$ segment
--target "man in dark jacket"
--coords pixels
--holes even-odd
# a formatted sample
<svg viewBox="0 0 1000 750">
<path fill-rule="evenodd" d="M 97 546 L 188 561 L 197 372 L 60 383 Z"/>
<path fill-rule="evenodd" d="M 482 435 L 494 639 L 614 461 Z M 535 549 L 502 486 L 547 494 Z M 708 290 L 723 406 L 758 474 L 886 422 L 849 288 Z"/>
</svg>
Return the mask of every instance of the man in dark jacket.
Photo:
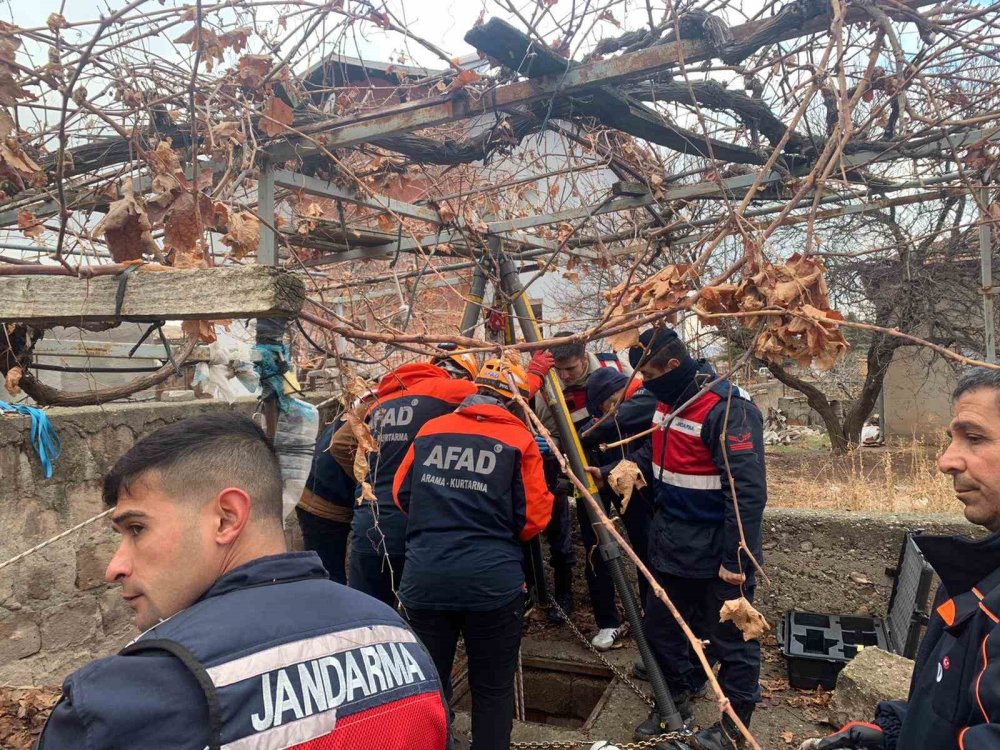
<svg viewBox="0 0 1000 750">
<path fill-rule="evenodd" d="M 514 709 L 514 680 L 521 637 L 525 588 L 521 543 L 535 537 L 548 523 L 552 510 L 552 495 L 547 491 L 539 448 L 524 423 L 511 413 L 514 380 L 523 399 L 528 396 L 525 372 L 517 365 L 493 359 L 485 364 L 477 380 L 478 394 L 468 396 L 454 413 L 428 421 L 417 434 L 395 476 L 394 495 L 398 507 L 409 516 L 406 540 L 406 564 L 398 593 L 409 621 L 430 652 L 444 681 L 446 697 L 451 698 L 450 676 L 459 635 L 464 637 L 472 698 L 473 747 L 477 750 L 508 750 Z"/>
<path fill-rule="evenodd" d="M 433 663 L 411 630 L 392 609 L 371 598 L 329 581 L 316 553 L 288 553 L 285 549 L 281 509 L 282 488 L 278 461 L 270 442 L 252 421 L 236 413 L 190 418 L 148 435 L 120 459 L 104 480 L 104 501 L 113 509 L 112 523 L 123 538 L 106 572 L 107 581 L 118 584 L 142 634 L 118 655 L 97 660 L 70 676 L 38 742 L 39 750 L 109 750 L 257 748 L 404 750 L 427 747 L 442 750 L 448 740 L 445 707 Z"/>
<path fill-rule="evenodd" d="M 334 433 L 344 422 L 342 416 L 326 428 L 316 443 L 311 469 L 296 512 L 305 548 L 318 554 L 332 581 L 342 584 L 346 584 L 346 565 L 348 541 L 354 509 L 355 496 L 358 484 L 354 476 L 343 469 L 328 451 Z"/>
<path fill-rule="evenodd" d="M 958 500 L 963 504 L 966 519 L 989 530 L 990 535 L 977 541 L 965 537 L 917 536 L 914 540 L 941 580 L 932 616 L 917 655 L 908 700 L 879 704 L 873 725 L 850 725 L 825 739 L 809 741 L 808 746 L 828 750 L 836 748 L 868 748 L 890 750 L 1000 750 L 1000 371 L 974 368 L 959 380 L 953 394 L 953 416 L 949 428 L 950 444 L 938 460 L 938 469 L 951 477 Z"/>
<path fill-rule="evenodd" d="M 580 438 L 590 464 L 596 466 L 616 464 L 627 455 L 633 445 L 627 444 L 603 452 L 599 446 L 604 443 L 618 442 L 650 428 L 657 404 L 655 396 L 642 387 L 642 378 L 630 378 L 615 368 L 603 368 L 591 374 L 586 385 L 586 407 L 591 420 L 581 427 Z M 606 564 L 597 548 L 597 537 L 583 502 L 577 502 L 577 513 L 587 558 L 585 573 L 598 631 L 590 643 L 599 650 L 605 651 L 614 647 L 620 635 L 621 620 L 615 600 L 615 588 Z M 607 514 L 614 505 L 624 525 L 631 545 L 642 561 L 648 565 L 647 550 L 650 520 L 653 514 L 652 497 L 647 488 L 635 489 L 625 507 L 621 498 L 606 485 L 600 488 L 599 496 Z M 649 586 L 641 574 L 638 578 L 640 603 L 644 602 Z"/>
<path fill-rule="evenodd" d="M 661 426 L 628 457 L 637 463 L 653 490 L 655 513 L 650 527 L 649 556 L 655 577 L 696 633 L 707 635 L 711 654 L 720 663 L 719 683 L 743 722 L 748 724 L 759 697 L 760 645 L 757 640 L 744 641 L 741 631 L 731 622 L 719 623 L 719 612 L 725 601 L 744 597 L 752 602 L 755 587 L 754 570 L 741 546 L 740 521 L 750 552 L 761 562 L 761 526 L 766 494 L 762 416 L 747 395 L 724 379 L 720 381 L 707 363 L 693 359 L 674 330 L 655 327 L 640 334 L 640 343 L 629 350 L 631 363 L 644 376 L 644 385 L 659 401 L 653 424 Z M 700 667 L 691 661 L 688 641 L 665 605 L 651 593 L 645 603 L 644 632 L 681 712 L 690 716 L 688 698 L 703 680 Z M 742 737 L 727 716 L 722 721 L 698 732 L 692 741 L 698 750 L 731 750 L 742 745 Z M 636 731 L 637 739 L 661 733 L 663 725 L 655 711 Z M 600 475 L 605 477 L 614 466 L 601 466 Z M 730 489 L 730 473 L 736 494 Z"/>
</svg>

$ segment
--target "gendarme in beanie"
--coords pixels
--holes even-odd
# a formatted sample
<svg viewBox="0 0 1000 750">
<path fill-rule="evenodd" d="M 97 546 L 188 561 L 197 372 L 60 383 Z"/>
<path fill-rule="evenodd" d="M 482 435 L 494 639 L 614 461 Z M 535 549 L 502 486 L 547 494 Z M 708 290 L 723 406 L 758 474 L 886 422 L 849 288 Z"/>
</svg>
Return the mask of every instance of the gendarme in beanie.
<svg viewBox="0 0 1000 750">
<path fill-rule="evenodd" d="M 629 381 L 629 377 L 612 367 L 604 367 L 592 373 L 587 380 L 586 389 L 586 407 L 590 416 L 597 417 L 601 412 L 601 406 L 604 402 L 618 391 L 626 387 Z"/>
<path fill-rule="evenodd" d="M 644 355 L 648 351 L 647 360 L 663 347 L 680 338 L 674 329 L 667 327 L 648 329 L 640 334 L 638 345 L 629 348 L 629 361 L 633 369 L 637 368 Z"/>
</svg>

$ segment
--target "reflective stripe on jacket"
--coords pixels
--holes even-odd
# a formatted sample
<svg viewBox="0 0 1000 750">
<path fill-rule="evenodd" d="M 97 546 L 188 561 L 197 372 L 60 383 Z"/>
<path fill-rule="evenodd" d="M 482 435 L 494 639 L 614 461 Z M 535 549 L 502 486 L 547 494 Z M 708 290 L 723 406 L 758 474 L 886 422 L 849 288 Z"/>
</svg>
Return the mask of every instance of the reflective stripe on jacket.
<svg viewBox="0 0 1000 750">
<path fill-rule="evenodd" d="M 411 630 L 391 608 L 367 596 L 328 580 L 317 555 L 310 552 L 277 555 L 254 560 L 221 577 L 198 602 L 143 634 L 120 654 L 94 662 L 70 676 L 38 744 L 41 750 L 144 750 L 148 748 L 253 750 L 409 750 L 416 747 L 443 750 L 447 739 L 447 720 L 439 682 L 432 661 Z"/>
<path fill-rule="evenodd" d="M 721 565 L 732 571 L 743 570 L 750 578 L 754 572 L 747 557 L 739 553 L 740 533 L 726 470 L 728 460 L 747 544 L 757 560 L 761 562 L 761 524 L 767 497 L 762 415 L 743 391 L 724 380 L 708 389 L 671 420 L 668 428 L 656 431 L 628 456 L 639 466 L 653 490 L 655 512 L 650 531 L 650 558 L 652 566 L 662 572 L 692 578 L 716 578 Z M 678 400 L 678 406 L 697 393 L 702 384 L 716 377 L 709 365 L 702 365 L 699 374 Z M 660 403 L 653 421 L 663 425 L 671 415 L 672 406 Z M 613 464 L 601 468 L 609 472 Z"/>
</svg>

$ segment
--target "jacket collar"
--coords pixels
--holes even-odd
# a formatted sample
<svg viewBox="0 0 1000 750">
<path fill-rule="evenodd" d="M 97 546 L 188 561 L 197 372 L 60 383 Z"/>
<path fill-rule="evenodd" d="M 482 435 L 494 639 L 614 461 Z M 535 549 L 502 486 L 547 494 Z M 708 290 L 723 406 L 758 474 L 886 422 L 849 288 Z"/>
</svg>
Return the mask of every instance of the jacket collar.
<svg viewBox="0 0 1000 750">
<path fill-rule="evenodd" d="M 914 538 L 915 543 L 941 580 L 950 597 L 955 597 L 976 587 L 984 593 L 1000 585 L 1000 533 L 995 533 L 983 538 L 977 539 L 956 535 L 951 536 L 919 535 Z"/>
<path fill-rule="evenodd" d="M 235 568 L 218 579 L 200 599 L 203 600 L 241 589 L 268 584 L 313 578 L 327 578 L 327 573 L 323 567 L 319 557 L 314 551 L 286 553 L 258 558 Z"/>
<path fill-rule="evenodd" d="M 488 396 L 484 397 L 478 394 L 473 394 L 465 398 L 455 413 L 470 418 L 517 425 L 524 427 L 524 423 L 503 406 L 495 399 Z"/>
</svg>

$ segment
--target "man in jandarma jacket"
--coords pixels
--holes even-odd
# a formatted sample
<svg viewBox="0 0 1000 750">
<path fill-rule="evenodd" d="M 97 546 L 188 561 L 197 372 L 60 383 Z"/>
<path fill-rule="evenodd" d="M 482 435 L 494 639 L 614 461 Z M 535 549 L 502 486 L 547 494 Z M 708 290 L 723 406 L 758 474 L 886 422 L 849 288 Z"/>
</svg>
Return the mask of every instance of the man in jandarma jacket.
<svg viewBox="0 0 1000 750">
<path fill-rule="evenodd" d="M 762 415 L 744 392 L 724 379 L 712 385 L 717 376 L 708 363 L 693 359 L 675 331 L 669 328 L 653 328 L 640 334 L 640 343 L 629 351 L 631 363 L 644 377 L 644 387 L 659 400 L 652 424 L 663 425 L 630 454 L 653 489 L 654 510 L 649 539 L 649 559 L 656 578 L 695 632 L 709 641 L 709 655 L 720 665 L 719 682 L 738 716 L 747 725 L 760 696 L 760 643 L 756 640 L 746 641 L 734 623 L 718 621 L 723 602 L 743 596 L 752 602 L 755 585 L 754 571 L 746 554 L 741 552 L 736 503 L 749 549 L 760 562 L 762 517 L 767 496 L 765 475 Z M 689 698 L 706 680 L 700 665 L 692 661 L 688 641 L 663 603 L 650 591 L 645 605 L 644 632 L 683 717 L 691 717 Z M 727 715 L 721 721 L 696 733 L 689 744 L 698 750 L 732 750 L 743 746 L 742 737 Z M 639 740 L 665 731 L 656 711 L 635 730 Z M 594 471 L 603 477 L 614 467 L 611 463 Z M 735 501 L 729 482 L 730 473 L 735 487 Z"/>
<path fill-rule="evenodd" d="M 879 703 L 874 717 L 856 717 L 866 723 L 853 722 L 829 737 L 808 741 L 803 747 L 827 750 L 838 748 L 867 748 L 873 750 L 1000 750 L 1000 371 L 980 368 L 968 371 L 959 381 L 952 395 L 953 413 L 949 428 L 950 444 L 938 460 L 938 469 L 950 476 L 967 520 L 988 530 L 990 535 L 976 540 L 963 536 L 917 535 L 915 542 L 942 581 L 935 599 L 935 607 L 917 655 L 907 701 Z"/>
<path fill-rule="evenodd" d="M 287 553 L 282 524 L 282 485 L 277 457 L 270 442 L 250 419 L 232 413 L 185 419 L 145 437 L 119 460 L 104 481 L 104 498 L 122 540 L 105 574 L 109 583 L 117 583 L 143 634 L 117 655 L 92 662 L 65 679 L 62 695 L 39 738 L 37 750 L 237 750 L 248 747 L 257 750 L 382 750 L 443 749 L 447 741 L 446 709 L 434 663 L 413 632 L 390 607 L 366 595 L 330 581 L 315 552 Z"/>
</svg>

